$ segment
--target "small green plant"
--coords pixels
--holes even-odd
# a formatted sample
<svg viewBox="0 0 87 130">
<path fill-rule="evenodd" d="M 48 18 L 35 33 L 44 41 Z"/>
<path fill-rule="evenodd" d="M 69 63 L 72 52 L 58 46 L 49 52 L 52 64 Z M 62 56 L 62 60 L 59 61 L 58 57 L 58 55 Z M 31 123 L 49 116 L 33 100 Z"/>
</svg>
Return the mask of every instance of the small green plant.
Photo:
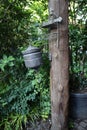
<svg viewBox="0 0 87 130">
<path fill-rule="evenodd" d="M 70 119 L 68 126 L 70 130 L 72 130 L 74 127 L 74 122 L 71 120 Z"/>
<path fill-rule="evenodd" d="M 41 116 L 43 119 L 47 119 L 49 115 L 50 111 L 50 106 L 51 108 L 50 104 L 49 100 L 50 101 L 49 88 L 47 89 L 43 89 L 42 93 L 41 94 L 41 101 L 40 105 L 41 109 Z"/>
<path fill-rule="evenodd" d="M 0 68 L 3 72 L 7 66 L 10 67 L 14 66 L 13 60 L 14 62 L 15 58 L 12 56 L 8 56 L 8 57 L 5 55 L 3 55 L 3 59 L 0 60 Z"/>
<path fill-rule="evenodd" d="M 23 130 L 23 127 L 21 126 L 25 125 L 26 127 L 27 117 L 26 115 L 18 115 L 20 114 L 12 115 L 12 114 L 7 117 L 8 118 L 3 119 L 0 125 L 1 129 L 4 125 L 4 130 L 14 130 L 12 129 L 17 130 Z"/>
</svg>

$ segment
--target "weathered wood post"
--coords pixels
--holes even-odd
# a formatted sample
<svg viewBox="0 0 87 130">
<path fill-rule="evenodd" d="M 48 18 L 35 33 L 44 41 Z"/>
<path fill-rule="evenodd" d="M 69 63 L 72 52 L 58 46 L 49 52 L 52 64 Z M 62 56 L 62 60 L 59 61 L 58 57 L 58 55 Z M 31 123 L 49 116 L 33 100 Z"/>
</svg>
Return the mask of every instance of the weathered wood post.
<svg viewBox="0 0 87 130">
<path fill-rule="evenodd" d="M 51 95 L 51 110 L 52 122 L 52 126 L 51 130 L 68 130 L 67 122 L 68 112 L 68 100 L 69 96 L 68 92 L 69 86 L 69 57 L 68 40 L 68 0 L 49 0 L 49 8 L 50 16 L 48 21 L 49 22 L 44 24 L 44 27 L 49 27 L 50 29 L 49 44 L 50 52 L 52 57 L 51 66 L 50 77 Z"/>
<path fill-rule="evenodd" d="M 69 84 L 68 86 L 69 78 L 69 63 L 68 40 L 68 0 L 50 0 L 49 3 L 49 10 L 53 10 L 56 16 L 59 17 L 59 16 L 62 17 L 62 23 L 59 23 L 56 29 L 52 29 L 51 28 L 50 33 L 52 33 L 56 32 L 57 34 L 57 38 L 56 40 L 54 36 L 53 40 L 49 40 L 49 45 L 50 51 L 52 55 L 52 59 L 51 68 L 50 76 L 51 94 L 51 99 L 52 117 L 52 126 L 51 130 L 68 130 L 67 122 L 68 112 L 68 101 L 69 93 L 68 95 Z"/>
</svg>

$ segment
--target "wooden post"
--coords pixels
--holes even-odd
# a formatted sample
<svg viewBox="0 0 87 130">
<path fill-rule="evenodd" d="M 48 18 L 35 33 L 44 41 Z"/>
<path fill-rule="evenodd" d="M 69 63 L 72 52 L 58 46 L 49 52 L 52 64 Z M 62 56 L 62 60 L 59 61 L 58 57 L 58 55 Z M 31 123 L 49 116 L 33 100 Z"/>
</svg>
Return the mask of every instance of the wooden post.
<svg viewBox="0 0 87 130">
<path fill-rule="evenodd" d="M 54 17 L 59 17 L 59 15 L 63 19 L 61 23 L 58 23 L 58 26 L 55 28 L 51 28 L 50 31 L 49 44 L 50 52 L 52 56 L 51 66 L 50 77 L 51 95 L 51 102 L 52 120 L 52 126 L 51 130 L 68 130 L 67 122 L 68 112 L 68 100 L 69 96 L 68 92 L 69 86 L 68 84 L 69 80 L 69 60 L 68 37 L 68 0 L 49 0 L 49 10 L 53 11 L 54 15 Z"/>
</svg>

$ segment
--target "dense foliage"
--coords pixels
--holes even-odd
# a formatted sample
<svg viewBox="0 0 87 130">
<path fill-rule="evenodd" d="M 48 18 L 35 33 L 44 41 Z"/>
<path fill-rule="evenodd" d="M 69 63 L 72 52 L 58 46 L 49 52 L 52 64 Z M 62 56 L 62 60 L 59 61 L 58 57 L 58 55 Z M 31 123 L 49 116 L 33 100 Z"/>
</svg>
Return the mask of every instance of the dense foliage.
<svg viewBox="0 0 87 130">
<path fill-rule="evenodd" d="M 87 13 L 87 2 L 84 0 L 80 0 L 78 1 L 72 1 L 70 2 L 69 11 L 69 35 L 70 51 L 70 82 L 71 88 L 75 90 L 75 89 L 79 89 L 80 90 L 87 87 L 87 44 L 86 46 L 87 42 L 87 21 L 86 17 Z"/>
<path fill-rule="evenodd" d="M 23 129 L 22 125 L 26 125 L 27 120 L 31 120 L 32 121 L 38 118 L 42 118 L 44 119 L 48 118 L 48 117 L 50 113 L 50 104 L 49 83 L 49 71 L 50 67 L 48 58 L 46 54 L 43 54 L 43 64 L 38 70 L 26 69 L 24 63 L 21 52 L 28 46 L 32 44 L 33 45 L 38 46 L 44 50 L 44 53 L 48 51 L 48 47 L 44 48 L 44 44 L 45 42 L 47 46 L 47 41 L 42 39 L 42 34 L 46 32 L 45 31 L 41 29 L 40 24 L 41 24 L 43 20 L 45 20 L 48 14 L 47 7 L 47 2 L 42 0 L 40 1 L 34 0 L 36 1 L 28 0 L 18 0 L 20 1 L 14 0 L 3 0 L 5 1 L 0 1 L 0 47 L 1 45 L 0 56 L 1 60 L 0 61 L 0 129 L 9 130 L 19 130 Z"/>
<path fill-rule="evenodd" d="M 24 71 L 20 71 L 24 69 L 24 66 L 20 64 L 23 64 L 23 60 L 21 59 L 17 61 L 17 59 L 16 58 L 16 63 L 14 58 L 10 56 L 8 57 L 4 56 L 2 60 L 1 61 L 3 66 L 3 62 L 6 61 L 7 61 L 4 66 L 2 70 L 4 74 L 2 75 L 4 76 L 0 84 L 1 85 L 0 90 L 0 114 L 2 118 L 2 125 L 4 121 L 5 124 L 6 122 L 6 118 L 5 120 L 3 119 L 7 116 L 9 120 L 9 116 L 10 116 L 16 119 L 16 117 L 18 118 L 23 115 L 27 115 L 32 121 L 36 118 L 42 117 L 43 119 L 47 118 L 50 111 L 50 107 L 49 86 L 49 71 L 48 71 L 50 67 L 49 68 L 49 63 L 45 60 L 47 60 L 46 56 L 44 56 L 44 62 L 42 67 L 38 70 L 25 70 L 25 74 Z M 12 128 L 13 130 L 13 126 L 12 124 Z M 15 115 L 16 114 L 18 115 Z M 18 116 L 19 114 L 19 117 Z"/>
<path fill-rule="evenodd" d="M 1 51 L 0 56 L 2 59 L 3 54 L 10 55 L 14 55 L 16 54 L 18 50 L 22 45 L 27 43 L 27 39 L 29 36 L 27 32 L 27 26 L 29 26 L 29 12 L 28 12 L 23 8 L 26 6 L 27 2 L 22 0 L 18 1 L 10 0 L 6 0 L 2 1 L 2 0 L 0 2 L 0 41 Z"/>
</svg>

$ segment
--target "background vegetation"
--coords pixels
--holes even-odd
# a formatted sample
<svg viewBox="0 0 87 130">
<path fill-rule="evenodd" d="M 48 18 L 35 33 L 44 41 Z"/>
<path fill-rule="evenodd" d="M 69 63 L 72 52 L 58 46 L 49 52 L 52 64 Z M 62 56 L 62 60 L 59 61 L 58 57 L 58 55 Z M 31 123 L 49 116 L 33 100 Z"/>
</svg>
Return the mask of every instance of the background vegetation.
<svg viewBox="0 0 87 130">
<path fill-rule="evenodd" d="M 70 1 L 69 12 L 69 36 L 70 52 L 70 86 L 72 90 L 84 90 L 82 89 L 87 88 L 87 44 L 86 46 L 87 42 L 87 17 L 86 19 L 87 13 L 87 2 L 83 0 L 78 0 L 80 1 Z"/>
<path fill-rule="evenodd" d="M 41 1 L 35 0 L 1 0 L 0 3 L 0 48 L 1 46 L 0 53 L 0 90 L 0 130 L 22 130 L 24 125 L 26 126 L 27 121 L 32 122 L 37 119 L 47 119 L 50 114 L 50 103 L 49 80 L 49 73 L 50 65 L 47 54 L 49 50 L 48 47 L 48 42 L 46 38 L 47 30 L 42 29 L 41 26 L 42 22 L 48 19 L 48 9 L 47 11 L 48 5 L 47 0 L 39 0 Z M 85 0 L 73 1 L 71 0 L 69 7 L 69 30 L 70 54 L 70 59 L 71 63 L 70 72 L 71 79 L 70 83 L 72 83 L 71 86 L 78 87 L 79 84 L 82 87 L 86 86 L 87 74 L 87 45 L 86 47 L 87 39 L 87 24 L 86 19 L 87 5 Z M 32 45 L 40 47 L 44 53 L 43 54 L 43 65 L 37 70 L 26 69 L 24 63 L 22 56 L 22 51 L 30 45 Z M 76 84 L 75 80 L 78 81 Z"/>
<path fill-rule="evenodd" d="M 30 45 L 33 45 L 38 46 L 46 53 L 48 50 L 47 44 L 47 40 L 43 40 L 43 43 L 42 40 L 42 34 L 46 32 L 40 28 L 41 23 L 42 25 L 42 21 L 46 19 L 48 14 L 47 7 L 47 2 L 42 0 L 41 1 L 33 0 L 35 1 L 29 0 L 4 0 L 0 1 L 0 44 L 1 48 L 0 59 L 1 57 L 0 64 L 0 129 L 9 130 L 21 130 L 28 120 L 32 122 L 37 119 L 41 118 L 45 119 L 49 117 L 50 111 L 50 104 L 49 83 L 49 71 L 50 67 L 48 58 L 46 54 L 43 54 L 43 65 L 38 70 L 26 69 L 22 56 L 22 50 L 23 50 Z M 42 44 L 45 44 L 46 42 L 46 47 Z"/>
</svg>

